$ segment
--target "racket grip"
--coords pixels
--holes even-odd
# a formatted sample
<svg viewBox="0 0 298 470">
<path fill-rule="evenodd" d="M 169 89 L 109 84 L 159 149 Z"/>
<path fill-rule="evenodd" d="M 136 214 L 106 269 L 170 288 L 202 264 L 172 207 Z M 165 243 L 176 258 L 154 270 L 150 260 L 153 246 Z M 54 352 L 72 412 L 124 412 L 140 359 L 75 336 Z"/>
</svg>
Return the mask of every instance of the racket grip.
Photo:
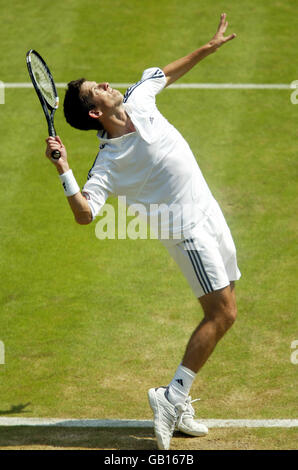
<svg viewBox="0 0 298 470">
<path fill-rule="evenodd" d="M 53 152 L 52 150 L 51 156 L 53 160 L 58 160 L 61 156 L 61 154 L 59 150 L 54 150 Z"/>
</svg>

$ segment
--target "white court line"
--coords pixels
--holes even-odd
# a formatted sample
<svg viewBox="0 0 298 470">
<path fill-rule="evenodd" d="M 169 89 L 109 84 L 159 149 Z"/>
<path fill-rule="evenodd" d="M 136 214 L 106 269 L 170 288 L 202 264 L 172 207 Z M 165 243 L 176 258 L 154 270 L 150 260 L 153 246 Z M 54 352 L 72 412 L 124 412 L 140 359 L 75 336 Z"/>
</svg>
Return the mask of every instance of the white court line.
<svg viewBox="0 0 298 470">
<path fill-rule="evenodd" d="M 168 87 L 170 89 L 263 89 L 261 90 L 270 89 L 288 89 L 296 89 L 296 86 L 293 84 L 259 84 L 249 83 L 245 84 L 223 83 L 190 83 L 188 84 L 173 84 Z M 34 86 L 30 83 L 24 82 L 15 83 L 3 82 L 4 87 L 8 89 L 10 88 L 14 89 L 21 88 L 31 88 Z M 110 83 L 112 88 L 127 88 L 133 84 L 130 83 Z M 66 88 L 67 84 L 65 83 L 56 83 L 56 88 Z"/>
<path fill-rule="evenodd" d="M 90 419 L 80 419 L 46 418 L 32 418 L 2 417 L 0 420 L 0 426 L 43 426 L 50 427 L 52 426 L 66 428 L 80 427 L 87 428 L 153 428 L 153 421 L 149 420 L 117 420 L 110 419 L 106 420 Z M 258 428 L 262 427 L 269 428 L 275 427 L 286 428 L 294 428 L 298 427 L 298 419 L 269 419 L 265 420 L 257 419 L 200 419 L 199 421 L 204 424 L 209 428 Z"/>
</svg>

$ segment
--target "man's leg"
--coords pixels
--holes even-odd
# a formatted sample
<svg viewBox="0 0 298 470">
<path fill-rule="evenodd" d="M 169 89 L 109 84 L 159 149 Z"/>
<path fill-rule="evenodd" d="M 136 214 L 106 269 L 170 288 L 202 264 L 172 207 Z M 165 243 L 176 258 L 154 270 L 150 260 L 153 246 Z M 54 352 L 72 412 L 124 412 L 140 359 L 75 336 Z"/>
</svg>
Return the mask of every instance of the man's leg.
<svg viewBox="0 0 298 470">
<path fill-rule="evenodd" d="M 204 318 L 193 333 L 189 341 L 181 364 L 196 373 L 197 373 L 205 363 L 213 351 L 218 342 L 232 325 L 236 319 L 237 309 L 235 294 L 234 283 L 231 283 L 230 286 L 203 296 L 199 300 L 204 312 Z"/>
<path fill-rule="evenodd" d="M 178 368 L 174 377 L 169 385 L 166 389 L 161 388 L 149 390 L 149 401 L 155 416 L 154 426 L 159 448 L 162 449 L 169 449 L 171 437 L 174 429 L 175 421 L 175 413 L 178 417 L 177 428 L 184 433 L 196 436 L 202 436 L 207 434 L 208 430 L 204 425 L 194 421 L 194 411 L 189 400 L 188 394 L 196 374 L 205 363 L 210 356 L 218 342 L 232 325 L 235 320 L 237 312 L 234 283 L 232 283 L 225 288 L 205 295 L 199 298 L 205 316 L 191 336 L 186 348 L 182 362 Z"/>
<path fill-rule="evenodd" d="M 182 361 L 168 387 L 168 398 L 172 404 L 183 402 L 187 399 L 190 392 L 191 387 L 197 373 L 205 363 L 212 353 L 215 347 L 219 341 L 235 321 L 237 311 L 234 284 L 232 283 L 224 288 L 205 295 L 199 298 L 204 313 L 204 317 L 189 339 Z"/>
<path fill-rule="evenodd" d="M 197 374 L 208 359 L 219 341 L 233 324 L 237 313 L 234 282 L 229 283 L 229 279 L 238 280 L 241 275 L 237 265 L 236 250 L 231 234 L 223 215 L 218 205 L 214 204 L 210 213 L 210 217 L 193 230 L 192 236 L 179 243 L 167 246 L 169 253 L 177 263 L 203 308 L 204 317 L 189 339 L 183 358 L 168 386 L 149 390 L 149 401 L 154 413 L 154 424 L 158 439 L 164 449 L 169 448 L 174 423 L 178 429 L 186 434 L 198 436 L 208 434 L 208 428 L 194 419 L 194 410 L 191 405 L 190 390 Z M 222 289 L 217 288 L 222 285 L 227 285 Z"/>
</svg>

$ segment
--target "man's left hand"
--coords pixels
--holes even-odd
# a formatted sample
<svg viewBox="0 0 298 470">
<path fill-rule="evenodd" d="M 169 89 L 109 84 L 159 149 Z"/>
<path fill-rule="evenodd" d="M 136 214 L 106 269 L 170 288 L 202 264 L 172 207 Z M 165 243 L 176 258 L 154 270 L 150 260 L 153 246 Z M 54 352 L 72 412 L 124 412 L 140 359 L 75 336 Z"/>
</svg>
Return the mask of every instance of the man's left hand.
<svg viewBox="0 0 298 470">
<path fill-rule="evenodd" d="M 220 22 L 216 33 L 209 43 L 209 44 L 214 50 L 215 51 L 221 46 L 227 42 L 235 38 L 236 34 L 235 33 L 231 34 L 230 35 L 225 37 L 224 35 L 228 26 L 228 22 L 226 20 L 226 13 L 222 13 L 224 14 L 221 14 Z"/>
</svg>

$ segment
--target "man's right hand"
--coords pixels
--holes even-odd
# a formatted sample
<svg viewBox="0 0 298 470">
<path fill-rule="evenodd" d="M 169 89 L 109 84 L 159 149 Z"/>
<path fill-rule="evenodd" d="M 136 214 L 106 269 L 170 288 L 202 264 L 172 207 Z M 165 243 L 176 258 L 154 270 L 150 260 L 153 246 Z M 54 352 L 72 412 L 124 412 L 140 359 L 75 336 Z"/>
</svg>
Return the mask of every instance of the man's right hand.
<svg viewBox="0 0 298 470">
<path fill-rule="evenodd" d="M 45 154 L 48 159 L 55 165 L 59 173 L 60 174 L 61 174 L 69 170 L 69 167 L 67 159 L 67 153 L 66 149 L 61 140 L 59 136 L 55 136 L 57 137 L 48 137 L 46 140 L 47 145 Z M 54 160 L 51 155 L 54 150 L 59 150 L 59 151 L 61 155 L 59 159 L 58 160 Z"/>
</svg>

